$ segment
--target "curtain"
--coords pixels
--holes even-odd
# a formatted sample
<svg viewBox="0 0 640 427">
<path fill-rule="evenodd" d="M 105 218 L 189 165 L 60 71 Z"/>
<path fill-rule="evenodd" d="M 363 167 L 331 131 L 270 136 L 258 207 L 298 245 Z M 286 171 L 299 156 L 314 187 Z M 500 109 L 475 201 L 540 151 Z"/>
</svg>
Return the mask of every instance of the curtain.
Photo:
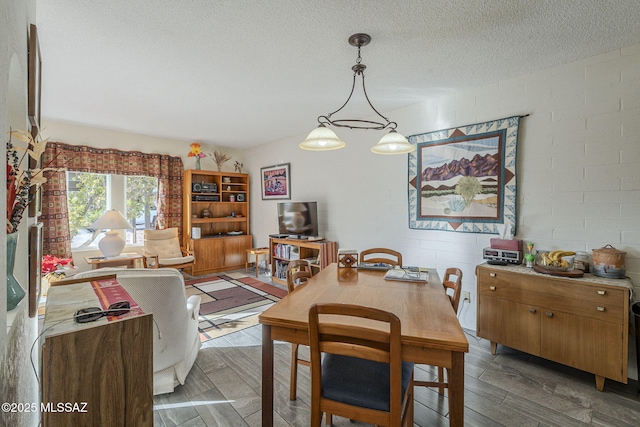
<svg viewBox="0 0 640 427">
<path fill-rule="evenodd" d="M 48 142 L 43 157 L 42 164 L 46 167 L 59 168 L 59 171 L 46 173 L 47 183 L 42 186 L 42 195 L 43 253 L 63 257 L 72 257 L 67 202 L 67 194 L 65 170 L 83 172 L 128 175 L 151 176 L 158 179 L 157 228 L 177 227 L 180 235 L 182 234 L 182 198 L 183 164 L 181 158 L 165 155 L 97 148 L 87 146 L 71 145 L 58 142 Z"/>
</svg>

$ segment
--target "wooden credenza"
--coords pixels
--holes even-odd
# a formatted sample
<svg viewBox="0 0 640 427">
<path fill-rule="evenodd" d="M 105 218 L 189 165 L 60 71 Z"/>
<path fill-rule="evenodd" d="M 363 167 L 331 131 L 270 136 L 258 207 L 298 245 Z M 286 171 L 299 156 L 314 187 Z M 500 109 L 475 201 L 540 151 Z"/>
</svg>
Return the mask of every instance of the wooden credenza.
<svg viewBox="0 0 640 427">
<path fill-rule="evenodd" d="M 476 267 L 478 294 L 477 321 L 477 336 L 490 340 L 492 354 L 496 353 L 497 343 L 595 374 L 597 390 L 603 391 L 605 378 L 627 383 L 628 355 L 628 330 L 631 281 L 627 279 L 606 279 L 587 274 L 582 278 L 568 278 L 539 274 L 532 269 L 519 266 L 495 266 L 484 264 Z"/>
</svg>

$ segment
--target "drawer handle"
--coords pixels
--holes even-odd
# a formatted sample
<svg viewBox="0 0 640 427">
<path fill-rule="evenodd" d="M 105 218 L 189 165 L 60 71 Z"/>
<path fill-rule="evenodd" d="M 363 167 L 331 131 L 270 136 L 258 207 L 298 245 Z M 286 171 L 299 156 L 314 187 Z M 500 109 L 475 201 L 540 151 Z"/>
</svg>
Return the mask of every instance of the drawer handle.
<svg viewBox="0 0 640 427">
<path fill-rule="evenodd" d="M 489 288 L 491 291 L 495 291 L 496 289 L 496 287 L 494 286 L 489 286 Z"/>
<path fill-rule="evenodd" d="M 599 290 L 597 291 L 598 295 L 604 296 L 606 294 L 606 290 Z"/>
<path fill-rule="evenodd" d="M 553 315 L 553 313 L 551 312 L 546 312 L 546 316 L 548 317 L 552 317 Z"/>
<path fill-rule="evenodd" d="M 538 311 L 534 308 L 529 308 L 529 312 L 533 314 L 534 314 Z"/>
<path fill-rule="evenodd" d="M 490 273 L 490 277 L 496 277 L 496 273 Z"/>
<path fill-rule="evenodd" d="M 601 306 L 597 306 L 597 310 L 601 312 L 604 312 L 605 311 L 605 307 Z"/>
</svg>

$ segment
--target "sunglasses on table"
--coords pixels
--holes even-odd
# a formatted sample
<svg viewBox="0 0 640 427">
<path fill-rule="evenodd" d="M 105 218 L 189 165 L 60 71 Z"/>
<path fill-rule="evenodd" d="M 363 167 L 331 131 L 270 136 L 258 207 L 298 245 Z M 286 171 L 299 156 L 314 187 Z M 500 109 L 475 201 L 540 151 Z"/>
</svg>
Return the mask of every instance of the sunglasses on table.
<svg viewBox="0 0 640 427">
<path fill-rule="evenodd" d="M 105 311 L 98 307 L 90 307 L 79 310 L 75 312 L 74 317 L 75 322 L 82 323 L 93 322 L 105 316 L 119 316 L 129 312 L 130 310 L 130 301 L 125 300 L 112 303 Z"/>
</svg>

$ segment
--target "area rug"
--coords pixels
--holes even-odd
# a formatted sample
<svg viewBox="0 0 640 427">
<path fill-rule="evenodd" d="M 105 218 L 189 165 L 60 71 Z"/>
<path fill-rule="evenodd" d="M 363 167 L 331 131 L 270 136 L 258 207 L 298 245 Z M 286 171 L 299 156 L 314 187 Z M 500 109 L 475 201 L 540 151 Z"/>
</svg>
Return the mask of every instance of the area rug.
<svg viewBox="0 0 640 427">
<path fill-rule="evenodd" d="M 199 328 L 201 340 L 203 342 L 235 332 L 257 324 L 259 314 L 274 304 L 287 294 L 286 290 L 240 273 L 227 273 L 185 280 L 187 295 L 199 295 L 201 299 L 199 322 Z"/>
</svg>

